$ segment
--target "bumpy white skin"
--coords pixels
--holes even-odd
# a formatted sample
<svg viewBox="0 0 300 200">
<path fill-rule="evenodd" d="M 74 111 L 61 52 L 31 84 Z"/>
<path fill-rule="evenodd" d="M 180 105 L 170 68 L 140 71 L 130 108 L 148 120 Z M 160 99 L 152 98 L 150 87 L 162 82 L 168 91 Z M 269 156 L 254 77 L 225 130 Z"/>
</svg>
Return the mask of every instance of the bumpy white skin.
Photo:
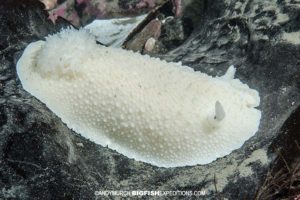
<svg viewBox="0 0 300 200">
<path fill-rule="evenodd" d="M 94 142 L 113 149 L 131 158 L 164 167 L 171 167 L 210 163 L 219 157 L 226 155 L 238 148 L 258 130 L 261 112 L 253 107 L 259 106 L 259 97 L 257 92 L 233 77 L 235 70 L 232 66 L 224 76 L 214 78 L 203 73 L 196 72 L 191 68 L 174 63 L 170 63 L 120 49 L 104 47 L 96 44 L 94 38 L 83 30 L 78 31 L 67 29 L 55 35 L 47 37 L 46 42 L 40 41 L 30 44 L 25 50 L 17 65 L 17 72 L 24 89 L 43 102 L 72 129 Z"/>
</svg>

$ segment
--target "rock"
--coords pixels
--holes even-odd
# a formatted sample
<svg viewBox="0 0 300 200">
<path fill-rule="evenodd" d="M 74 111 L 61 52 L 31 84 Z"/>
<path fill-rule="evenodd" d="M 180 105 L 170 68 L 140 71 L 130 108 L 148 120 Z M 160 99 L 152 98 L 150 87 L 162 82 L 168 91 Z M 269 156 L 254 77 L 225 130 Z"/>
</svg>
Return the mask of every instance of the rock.
<svg viewBox="0 0 300 200">
<path fill-rule="evenodd" d="M 126 49 L 129 49 L 135 51 L 139 51 L 141 52 L 143 50 L 146 43 L 149 38 L 153 38 L 153 39 L 157 40 L 161 33 L 161 23 L 159 20 L 155 19 L 153 19 L 137 34 L 135 36 L 132 40 L 126 42 L 124 46 L 125 46 Z"/>
<path fill-rule="evenodd" d="M 156 55 L 162 55 L 171 50 L 181 45 L 188 37 L 192 31 L 192 27 L 190 27 L 188 22 L 192 20 L 185 17 L 176 16 L 173 12 L 175 8 L 173 6 L 177 4 L 182 11 L 180 1 L 176 0 L 173 4 L 170 2 L 163 5 L 149 12 L 146 16 L 128 35 L 122 46 L 124 48 L 128 50 L 138 51 L 143 54 Z"/>
<path fill-rule="evenodd" d="M 147 12 L 158 6 L 162 5 L 168 0 L 62 0 L 60 4 L 55 8 L 49 11 L 50 18 L 55 21 L 58 16 L 62 17 L 66 19 L 71 22 L 75 26 L 86 25 L 96 19 L 107 19 L 117 17 L 117 18 L 126 16 L 130 16 L 142 14 Z M 49 2 L 46 0 L 42 0 L 46 6 L 49 6 Z M 179 9 L 177 5 L 173 5 L 176 7 L 176 13 Z"/>
<path fill-rule="evenodd" d="M 276 153 L 277 157 L 273 162 L 265 180 L 263 184 L 257 194 L 257 199 L 292 199 L 297 200 L 300 196 L 300 186 L 299 182 L 300 178 L 300 141 L 299 134 L 300 128 L 299 124 L 300 116 L 300 106 L 297 109 L 293 111 L 289 117 L 282 126 L 279 134 L 273 141 L 269 149 L 271 153 Z"/>
<path fill-rule="evenodd" d="M 42 5 L 33 0 L 22 1 L 14 0 L 2 0 L 0 7 L 0 161 L 0 198 L 33 199 L 85 199 L 104 198 L 95 191 L 108 190 L 147 190 L 203 191 L 197 193 L 206 199 L 253 199 L 263 183 L 270 165 L 277 155 L 271 151 L 272 142 L 280 137 L 283 124 L 300 103 L 300 50 L 298 34 L 300 33 L 299 18 L 300 3 L 287 1 L 229 1 L 225 0 L 205 1 L 204 5 L 190 1 L 189 5 L 202 15 L 183 14 L 183 18 L 191 20 L 194 29 L 189 38 L 181 45 L 164 55 L 156 55 L 171 61 L 181 61 L 197 70 L 213 75 L 222 75 L 230 64 L 237 66 L 237 77 L 259 91 L 261 96 L 261 109 L 263 114 L 259 131 L 239 149 L 227 156 L 207 165 L 175 168 L 160 168 L 128 158 L 114 151 L 91 142 L 70 130 L 43 104 L 23 90 L 16 74 L 15 65 L 26 45 L 60 29 L 68 24 L 60 18 L 54 26 L 48 19 Z M 190 199 L 190 196 L 182 196 L 183 199 Z"/>
</svg>

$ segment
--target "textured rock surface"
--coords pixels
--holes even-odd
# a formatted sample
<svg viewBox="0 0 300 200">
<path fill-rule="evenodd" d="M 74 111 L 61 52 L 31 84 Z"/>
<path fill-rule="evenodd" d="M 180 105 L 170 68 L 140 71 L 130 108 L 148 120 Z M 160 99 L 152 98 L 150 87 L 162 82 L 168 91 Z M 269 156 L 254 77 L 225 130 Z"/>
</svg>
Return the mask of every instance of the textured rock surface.
<svg viewBox="0 0 300 200">
<path fill-rule="evenodd" d="M 60 29 L 66 23 L 58 21 L 55 27 L 47 20 L 41 6 L 33 1 L 26 1 L 27 4 L 17 1 L 2 1 L 0 7 L 0 156 L 0 198 L 37 199 L 91 199 L 95 198 L 94 191 L 100 190 L 206 190 L 205 199 L 252 199 L 265 178 L 268 166 L 275 156 L 271 153 L 267 153 L 272 140 L 280 133 L 280 128 L 291 112 L 299 106 L 300 98 L 300 67 L 300 32 L 299 19 L 300 3 L 289 1 L 258 1 L 229 1 L 225 0 L 205 1 L 198 9 L 199 16 L 192 14 L 195 29 L 185 43 L 166 55 L 162 55 L 165 59 L 180 61 L 197 69 L 212 75 L 222 75 L 230 64 L 237 66 L 237 76 L 251 87 L 261 92 L 261 108 L 263 115 L 259 132 L 242 147 L 231 154 L 208 165 L 167 169 L 159 168 L 127 158 L 109 149 L 95 144 L 86 140 L 70 130 L 40 102 L 23 90 L 16 75 L 15 68 L 16 63 L 26 45 Z"/>
<path fill-rule="evenodd" d="M 76 26 L 85 25 L 91 22 L 95 19 L 103 19 L 108 18 L 129 16 L 141 14 L 145 13 L 157 6 L 164 4 L 168 0 L 64 0 L 59 2 L 61 3 L 57 7 L 49 11 L 50 17 L 54 22 L 58 15 L 66 19 Z M 56 6 L 44 0 L 41 0 L 47 7 Z M 174 6 L 179 7 L 175 3 Z M 176 8 L 176 13 L 178 9 Z"/>
</svg>

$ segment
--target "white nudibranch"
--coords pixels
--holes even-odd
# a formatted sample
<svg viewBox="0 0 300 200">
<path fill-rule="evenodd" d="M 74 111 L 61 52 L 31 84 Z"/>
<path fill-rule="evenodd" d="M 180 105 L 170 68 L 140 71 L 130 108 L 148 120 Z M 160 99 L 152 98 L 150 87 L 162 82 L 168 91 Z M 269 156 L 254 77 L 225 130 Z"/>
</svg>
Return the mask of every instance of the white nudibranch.
<svg viewBox="0 0 300 200">
<path fill-rule="evenodd" d="M 84 30 L 65 29 L 54 35 L 46 37 L 46 41 L 39 41 L 29 44 L 17 64 L 17 73 L 24 89 L 44 103 L 70 128 L 85 137 L 98 144 L 109 147 L 131 158 L 158 166 L 171 167 L 210 163 L 220 157 L 227 155 L 232 151 L 242 146 L 244 142 L 257 132 L 261 116 L 261 112 L 254 107 L 259 106 L 260 99 L 257 91 L 248 87 L 239 80 L 234 78 L 235 69 L 232 65 L 223 77 L 213 77 L 177 63 L 168 63 L 159 59 L 120 49 L 97 45 L 94 38 Z"/>
</svg>

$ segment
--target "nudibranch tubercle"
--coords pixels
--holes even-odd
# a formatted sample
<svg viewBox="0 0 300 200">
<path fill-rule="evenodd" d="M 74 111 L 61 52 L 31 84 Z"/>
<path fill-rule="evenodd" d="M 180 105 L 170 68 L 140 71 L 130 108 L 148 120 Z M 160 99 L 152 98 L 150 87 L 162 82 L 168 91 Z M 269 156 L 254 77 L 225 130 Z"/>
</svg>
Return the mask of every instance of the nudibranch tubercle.
<svg viewBox="0 0 300 200">
<path fill-rule="evenodd" d="M 173 167 L 200 164 L 206 164 L 226 155 L 238 148 L 248 139 L 257 132 L 262 112 L 255 108 L 259 105 L 260 99 L 257 91 L 248 87 L 239 80 L 234 78 L 235 68 L 231 66 L 223 77 L 212 77 L 177 63 L 168 63 L 162 60 L 120 49 L 97 45 L 94 38 L 84 30 L 65 29 L 54 35 L 46 37 L 46 41 L 39 41 L 29 44 L 17 64 L 17 73 L 24 89 L 44 103 L 70 128 L 85 137 L 98 144 L 109 147 L 131 158 L 164 167 Z"/>
</svg>

